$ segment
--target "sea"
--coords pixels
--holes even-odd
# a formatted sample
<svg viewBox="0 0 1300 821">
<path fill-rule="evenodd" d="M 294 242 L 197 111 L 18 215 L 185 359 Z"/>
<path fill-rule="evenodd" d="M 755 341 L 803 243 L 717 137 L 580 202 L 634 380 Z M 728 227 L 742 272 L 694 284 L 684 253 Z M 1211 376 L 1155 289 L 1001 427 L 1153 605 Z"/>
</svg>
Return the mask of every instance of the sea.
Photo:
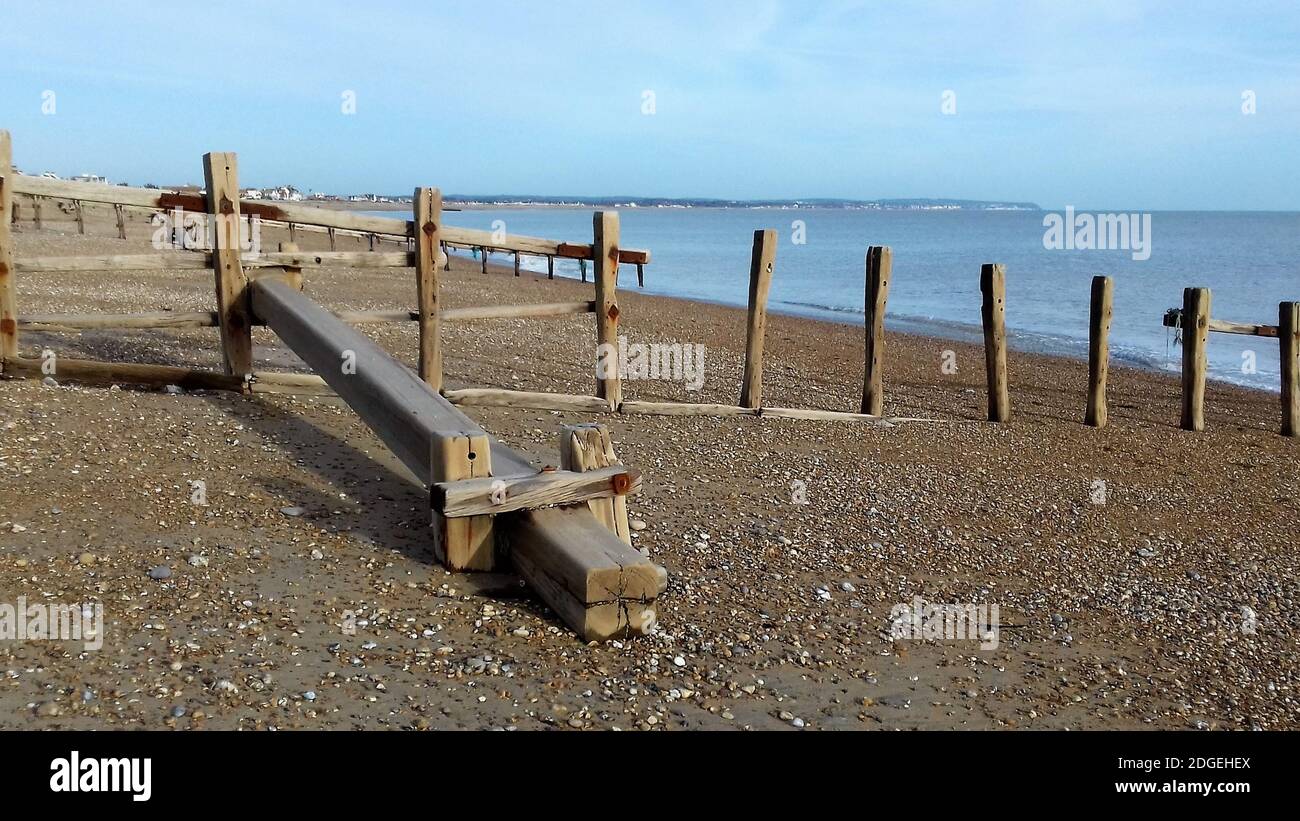
<svg viewBox="0 0 1300 821">
<path fill-rule="evenodd" d="M 651 250 L 652 260 L 645 270 L 645 292 L 743 307 L 747 302 L 749 261 L 755 229 L 775 229 L 779 235 L 777 261 L 769 298 L 769 311 L 852 324 L 864 322 L 865 256 L 869 245 L 890 245 L 893 259 L 886 328 L 964 342 L 981 340 L 979 275 L 983 263 L 1005 264 L 1007 289 L 1006 324 L 1012 349 L 1087 359 L 1091 278 L 1100 273 L 1114 278 L 1114 315 L 1110 338 L 1111 361 L 1159 371 L 1180 371 L 1181 354 L 1176 331 L 1161 324 L 1166 310 L 1181 307 L 1185 287 L 1210 287 L 1213 318 L 1247 323 L 1277 325 L 1279 301 L 1300 301 L 1300 212 L 1149 212 L 1147 248 L 1094 249 L 1052 240 L 1048 228 L 1065 213 L 1021 210 L 880 210 L 828 208 L 690 208 L 620 207 L 621 246 Z M 576 242 L 592 241 L 591 209 L 531 207 L 454 211 L 444 215 L 448 225 Z M 1208 348 L 1209 378 L 1274 392 L 1280 389 L 1278 342 L 1274 338 L 1212 333 Z M 558 260 L 556 276 L 579 277 L 576 261 Z M 634 266 L 623 266 L 619 287 L 636 287 Z M 546 259 L 523 257 L 524 268 L 545 272 Z"/>
</svg>

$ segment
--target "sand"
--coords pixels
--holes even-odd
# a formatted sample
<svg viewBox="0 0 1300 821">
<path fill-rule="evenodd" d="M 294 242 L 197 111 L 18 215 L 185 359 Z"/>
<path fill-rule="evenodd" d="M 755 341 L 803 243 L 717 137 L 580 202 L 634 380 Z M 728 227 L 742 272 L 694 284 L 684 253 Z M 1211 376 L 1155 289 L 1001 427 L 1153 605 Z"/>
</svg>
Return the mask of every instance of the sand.
<svg viewBox="0 0 1300 821">
<path fill-rule="evenodd" d="M 512 576 L 449 575 L 430 556 L 426 492 L 336 398 L 146 391 L 0 380 L 0 601 L 101 602 L 106 609 L 103 648 L 87 652 L 79 642 L 0 641 L 0 726 L 23 728 L 813 728 L 1293 728 L 1298 726 L 1295 526 L 1300 519 L 1299 441 L 1278 437 L 1278 397 L 1212 383 L 1207 395 L 1207 433 L 1180 432 L 1175 377 L 1112 367 L 1110 428 L 1100 432 L 1083 426 L 1086 363 L 1012 352 L 1012 424 L 986 424 L 982 350 L 947 341 L 891 333 L 886 354 L 886 414 L 942 419 L 881 429 L 843 422 L 598 415 L 474 408 L 471 415 L 539 465 L 553 463 L 559 425 L 599 419 L 610 426 L 620 458 L 645 472 L 645 492 L 630 503 L 633 518 L 646 524 L 634 540 L 671 574 L 654 636 L 585 646 Z M 592 317 L 459 323 L 446 331 L 448 384 L 586 393 L 594 391 Z M 696 394 L 673 382 L 626 382 L 626 398 L 735 403 L 743 364 L 744 311 L 645 295 L 621 290 L 622 330 L 631 341 L 705 344 L 708 379 Z M 861 394 L 862 328 L 773 315 L 768 326 L 765 401 L 775 405 L 855 410 Z M 211 275 L 184 271 L 17 277 L 21 313 L 208 310 L 213 304 Z M 22 335 L 24 356 L 48 347 L 60 355 L 215 367 L 220 359 L 215 330 Z M 480 271 L 476 261 L 456 257 L 443 294 L 448 307 L 591 299 L 591 284 Z M 919 596 L 932 602 L 998 604 L 1000 643 L 898 639 L 890 633 L 890 610 Z M 124 242 L 93 208 L 85 237 L 47 208 L 42 232 L 23 222 L 16 235 L 19 256 L 144 252 L 150 230 L 137 215 Z M 308 270 L 308 293 L 333 309 L 391 309 L 415 305 L 410 271 Z M 414 325 L 363 328 L 402 361 L 415 364 Z M 292 369 L 297 359 L 261 328 L 255 331 L 259 369 Z M 956 352 L 958 373 L 940 370 L 945 350 Z M 193 504 L 194 480 L 205 483 L 207 506 Z M 299 235 L 303 248 L 325 248 L 323 238 Z"/>
</svg>

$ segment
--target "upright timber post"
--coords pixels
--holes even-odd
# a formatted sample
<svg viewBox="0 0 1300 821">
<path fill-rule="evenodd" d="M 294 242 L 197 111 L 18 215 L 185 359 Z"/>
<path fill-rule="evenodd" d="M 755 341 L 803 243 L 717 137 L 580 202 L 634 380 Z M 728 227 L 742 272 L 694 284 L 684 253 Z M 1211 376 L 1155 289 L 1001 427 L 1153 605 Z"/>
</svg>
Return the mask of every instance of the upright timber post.
<svg viewBox="0 0 1300 821">
<path fill-rule="evenodd" d="M 492 571 L 495 567 L 494 517 L 490 515 L 447 517 L 433 512 L 432 519 L 435 557 L 449 569 L 456 571 Z M 488 477 L 492 476 L 491 445 L 488 435 L 480 429 L 467 427 L 464 431 L 436 431 L 432 438 L 430 483 L 435 483 Z"/>
<path fill-rule="evenodd" d="M 860 412 L 864 414 L 879 416 L 883 414 L 883 362 L 885 347 L 885 332 L 884 323 L 892 266 L 892 249 L 887 246 L 870 246 L 866 259 L 865 330 L 865 365 L 863 395 Z"/>
<path fill-rule="evenodd" d="M 761 407 L 763 370 L 763 353 L 765 338 L 767 299 L 774 270 L 777 245 L 777 233 L 774 229 L 754 231 L 752 250 L 748 305 L 746 353 L 739 406 L 755 409 Z"/>
<path fill-rule="evenodd" d="M 1107 390 L 1109 355 L 1108 336 L 1112 321 L 1113 307 L 1113 281 L 1111 277 L 1098 275 L 1093 278 L 1091 287 L 1089 349 L 1089 378 L 1085 424 L 1099 429 L 1106 427 L 1108 421 Z"/>
<path fill-rule="evenodd" d="M 481 250 L 481 273 L 487 274 L 488 269 L 488 258 L 489 252 L 487 248 L 484 246 Z"/>
<path fill-rule="evenodd" d="M 416 247 L 416 264 L 419 324 L 419 375 L 434 391 L 441 391 L 443 384 L 443 377 L 438 288 L 439 282 L 438 266 L 442 196 L 438 188 L 417 188 L 414 196 Z"/>
<path fill-rule="evenodd" d="M 247 280 L 241 264 L 241 236 L 237 159 L 234 153 L 217 152 L 206 154 L 203 159 L 209 219 L 213 221 L 216 241 L 213 254 L 219 322 L 225 371 L 229 374 L 246 377 L 253 372 L 250 305 L 247 290 Z"/>
<path fill-rule="evenodd" d="M 15 270 L 15 257 L 13 248 L 11 228 L 11 214 L 13 206 L 13 184 L 12 149 L 10 133 L 0 129 L 0 372 L 4 371 L 4 360 L 18 357 L 18 339 Z"/>
<path fill-rule="evenodd" d="M 594 236 L 593 249 L 594 276 L 596 293 L 597 349 L 597 363 L 598 373 L 597 396 L 609 402 L 612 408 L 617 408 L 622 400 L 618 350 L 618 327 L 619 309 L 617 303 L 619 220 L 617 212 L 611 211 L 595 212 L 593 223 Z"/>
<path fill-rule="evenodd" d="M 304 281 L 301 267 L 291 266 L 283 266 L 281 269 L 283 275 L 289 283 L 299 291 L 304 290 Z M 297 253 L 301 250 L 295 242 L 283 242 L 279 244 L 279 251 L 286 253 Z"/>
<path fill-rule="evenodd" d="M 1182 373 L 1182 403 L 1181 426 L 1184 430 L 1203 431 L 1205 427 L 1204 404 L 1206 381 L 1207 349 L 1211 303 L 1211 291 L 1207 288 L 1185 288 L 1181 321 L 1183 348 Z"/>
<path fill-rule="evenodd" d="M 520 274 L 520 254 L 517 250 L 514 254 L 514 276 L 519 278 Z"/>
<path fill-rule="evenodd" d="M 983 264 L 981 272 L 982 316 L 988 386 L 988 419 L 994 422 L 1007 422 L 1010 418 L 1010 404 L 1007 365 L 1007 344 L 1005 328 L 1005 266 L 1001 264 Z"/>
<path fill-rule="evenodd" d="M 554 268 L 555 258 L 551 255 L 547 255 L 547 267 L 548 279 L 554 279 Z"/>
<path fill-rule="evenodd" d="M 1281 371 L 1282 435 L 1289 437 L 1300 437 L 1300 302 L 1282 302 L 1279 306 L 1279 334 Z"/>
<path fill-rule="evenodd" d="M 34 227 L 38 230 L 43 229 L 42 212 L 41 204 L 44 198 L 40 196 L 32 195 L 33 209 L 33 221 Z"/>
<path fill-rule="evenodd" d="M 119 240 L 120 239 L 127 240 L 124 206 L 120 204 L 115 204 L 114 207 Z"/>
<path fill-rule="evenodd" d="M 636 263 L 637 269 L 637 277 L 638 287 L 644 287 L 644 264 L 639 262 Z"/>
<path fill-rule="evenodd" d="M 75 220 L 77 224 L 79 234 L 84 236 L 85 232 L 84 208 L 82 200 L 74 200 L 73 203 Z"/>
<path fill-rule="evenodd" d="M 336 228 L 332 227 L 328 227 L 327 232 L 330 250 L 335 252 L 336 248 Z"/>
<path fill-rule="evenodd" d="M 562 426 L 559 446 L 561 470 L 584 472 L 620 465 L 613 449 L 611 438 L 607 427 L 597 422 Z M 626 544 L 631 544 L 626 495 L 615 495 L 610 497 L 589 500 L 588 504 L 596 519 Z"/>
</svg>

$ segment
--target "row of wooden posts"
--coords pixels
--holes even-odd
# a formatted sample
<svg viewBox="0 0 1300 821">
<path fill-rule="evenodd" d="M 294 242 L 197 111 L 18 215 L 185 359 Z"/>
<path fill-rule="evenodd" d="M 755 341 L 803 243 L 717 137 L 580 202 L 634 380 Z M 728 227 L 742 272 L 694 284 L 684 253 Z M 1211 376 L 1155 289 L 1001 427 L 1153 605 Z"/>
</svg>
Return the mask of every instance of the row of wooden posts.
<svg viewBox="0 0 1300 821">
<path fill-rule="evenodd" d="M 1209 288 L 1186 288 L 1184 293 L 1181 428 L 1192 431 L 1205 430 L 1204 405 L 1207 363 L 1206 348 L 1209 331 L 1279 337 L 1281 372 L 1282 435 L 1290 437 L 1300 436 L 1300 302 L 1281 302 L 1278 327 L 1211 321 Z M 1003 264 L 983 264 L 980 275 L 981 311 L 988 390 L 988 420 L 1003 423 L 1011 419 L 1006 322 L 1006 276 Z M 892 249 L 887 246 L 870 246 L 866 258 L 864 378 L 860 413 L 880 417 L 884 407 L 883 370 L 885 342 L 884 324 L 892 267 Z M 755 231 L 751 256 L 746 353 L 739 405 L 750 408 L 761 407 L 762 363 L 766 321 L 766 301 L 775 267 L 777 232 L 771 229 Z M 1114 284 L 1112 277 L 1098 275 L 1091 282 L 1089 332 L 1089 378 L 1084 423 L 1102 429 L 1108 425 L 1107 386 L 1109 370 L 1109 333 L 1112 321 Z"/>
</svg>

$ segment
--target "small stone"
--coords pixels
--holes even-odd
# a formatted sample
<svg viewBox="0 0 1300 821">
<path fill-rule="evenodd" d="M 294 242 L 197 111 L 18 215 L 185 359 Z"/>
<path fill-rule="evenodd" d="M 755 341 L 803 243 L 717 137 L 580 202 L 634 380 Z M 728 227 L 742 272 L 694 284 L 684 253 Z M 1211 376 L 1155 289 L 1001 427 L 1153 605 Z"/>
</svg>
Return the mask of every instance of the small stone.
<svg viewBox="0 0 1300 821">
<path fill-rule="evenodd" d="M 29 564 L 29 560 L 21 558 L 15 561 L 15 566 L 19 568 L 26 568 Z"/>
<path fill-rule="evenodd" d="M 780 711 L 778 715 L 779 719 L 786 722 L 790 722 L 794 720 L 795 716 L 791 713 L 787 711 Z"/>
<path fill-rule="evenodd" d="M 791 723 L 794 727 L 798 728 L 802 728 L 805 726 L 805 722 L 800 718 L 794 718 Z"/>
<path fill-rule="evenodd" d="M 189 565 L 196 567 L 207 567 L 210 561 L 204 556 L 195 554 L 189 557 L 187 561 Z"/>
<path fill-rule="evenodd" d="M 291 517 L 301 517 L 305 512 L 304 508 L 297 506 L 288 506 L 280 509 L 280 511 L 283 515 Z"/>
<path fill-rule="evenodd" d="M 852 583 L 848 581 L 843 581 L 840 586 L 843 591 L 849 593 L 853 593 L 857 591 L 857 589 Z"/>
<path fill-rule="evenodd" d="M 78 558 L 78 563 L 84 566 L 90 566 L 95 564 L 97 560 L 95 554 L 88 552 L 82 552 Z"/>
<path fill-rule="evenodd" d="M 183 390 L 178 386 L 173 384 L 169 384 L 164 387 L 164 392 L 169 395 L 179 395 L 183 393 Z"/>
<path fill-rule="evenodd" d="M 567 724 L 571 727 L 577 729 L 581 729 L 584 725 L 583 721 L 579 718 L 573 717 L 568 720 Z"/>
<path fill-rule="evenodd" d="M 172 572 L 170 568 L 164 565 L 160 565 L 150 569 L 148 572 L 149 577 L 156 580 L 165 580 L 171 578 Z"/>
<path fill-rule="evenodd" d="M 11 527 L 11 533 L 19 533 L 26 532 L 27 528 L 20 524 L 14 523 Z"/>
<path fill-rule="evenodd" d="M 184 716 L 186 712 L 185 707 L 177 705 L 171 709 L 170 714 L 173 718 L 179 718 Z"/>
<path fill-rule="evenodd" d="M 686 661 L 683 656 L 679 655 L 673 658 L 674 665 L 678 667 L 683 667 L 686 665 Z"/>
<path fill-rule="evenodd" d="M 320 560 L 324 558 L 323 552 L 319 549 L 313 549 L 310 554 L 311 558 L 315 560 Z"/>
<path fill-rule="evenodd" d="M 629 521 L 629 526 L 632 531 L 642 531 L 646 529 L 648 525 L 645 521 L 638 519 L 633 519 Z"/>
<path fill-rule="evenodd" d="M 42 384 L 47 387 L 51 387 L 55 388 L 59 387 L 59 383 L 51 376 L 47 376 L 42 380 Z"/>
<path fill-rule="evenodd" d="M 36 711 L 37 717 L 48 718 L 58 717 L 63 712 L 57 703 L 51 702 L 45 702 L 38 706 Z"/>
<path fill-rule="evenodd" d="M 317 699 L 317 694 L 313 691 L 310 690 L 303 693 L 303 698 L 309 702 L 313 702 Z"/>
</svg>

